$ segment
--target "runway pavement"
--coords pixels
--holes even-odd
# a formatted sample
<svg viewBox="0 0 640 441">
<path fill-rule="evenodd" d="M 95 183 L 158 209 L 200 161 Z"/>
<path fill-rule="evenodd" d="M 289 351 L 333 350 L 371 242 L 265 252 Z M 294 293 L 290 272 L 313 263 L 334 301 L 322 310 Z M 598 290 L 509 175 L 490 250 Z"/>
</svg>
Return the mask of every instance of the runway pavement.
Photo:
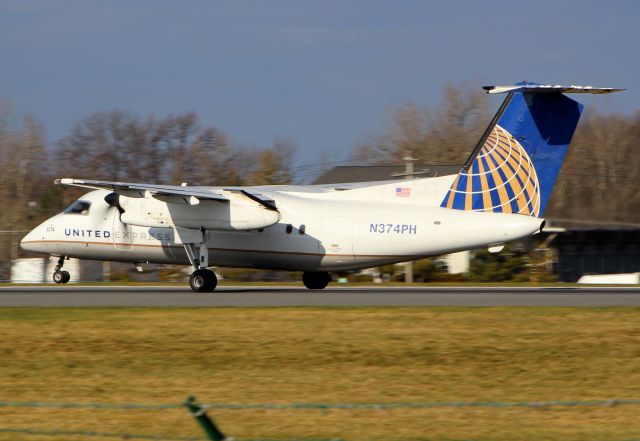
<svg viewBox="0 0 640 441">
<path fill-rule="evenodd" d="M 116 306 L 163 307 L 205 307 L 228 306 L 250 307 L 265 306 L 281 307 L 290 306 L 506 306 L 640 306 L 640 287 L 621 288 L 611 287 L 460 287 L 331 287 L 321 291 L 310 291 L 302 287 L 256 286 L 220 287 L 213 293 L 193 293 L 188 287 L 166 286 L 78 286 L 70 285 L 60 286 L 45 285 L 41 286 L 20 286 L 0 287 L 0 307 L 24 306 L 75 307 L 112 307 Z"/>
</svg>

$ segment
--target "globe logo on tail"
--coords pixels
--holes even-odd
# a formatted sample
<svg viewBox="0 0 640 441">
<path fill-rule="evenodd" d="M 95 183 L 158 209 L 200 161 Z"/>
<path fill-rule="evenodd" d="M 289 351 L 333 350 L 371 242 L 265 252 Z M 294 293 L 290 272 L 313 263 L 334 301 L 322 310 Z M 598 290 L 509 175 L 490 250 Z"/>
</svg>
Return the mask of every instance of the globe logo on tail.
<svg viewBox="0 0 640 441">
<path fill-rule="evenodd" d="M 518 140 L 513 137 L 509 132 L 497 124 L 489 136 L 469 169 L 461 171 L 441 204 L 442 207 L 465 210 L 491 212 L 514 213 L 534 216 L 538 216 L 540 211 L 540 188 L 535 168 L 529 156 Z"/>
</svg>

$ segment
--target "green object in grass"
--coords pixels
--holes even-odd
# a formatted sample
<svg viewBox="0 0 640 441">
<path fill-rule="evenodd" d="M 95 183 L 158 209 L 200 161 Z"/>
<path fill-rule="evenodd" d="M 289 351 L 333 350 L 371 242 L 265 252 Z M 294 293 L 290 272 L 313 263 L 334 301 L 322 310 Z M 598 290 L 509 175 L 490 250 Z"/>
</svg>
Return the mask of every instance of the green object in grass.
<svg viewBox="0 0 640 441">
<path fill-rule="evenodd" d="M 189 396 L 184 403 L 192 415 L 198 422 L 209 439 L 213 441 L 223 441 L 226 437 L 217 427 L 201 406 L 196 403 L 195 397 Z"/>
</svg>

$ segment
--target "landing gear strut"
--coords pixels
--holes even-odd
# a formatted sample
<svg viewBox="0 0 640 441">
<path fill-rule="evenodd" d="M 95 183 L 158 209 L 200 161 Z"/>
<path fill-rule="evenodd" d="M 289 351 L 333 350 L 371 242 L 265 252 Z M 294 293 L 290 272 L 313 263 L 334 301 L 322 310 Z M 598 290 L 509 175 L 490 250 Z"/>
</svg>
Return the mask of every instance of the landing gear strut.
<svg viewBox="0 0 640 441">
<path fill-rule="evenodd" d="M 331 280 L 331 277 L 328 272 L 305 272 L 302 277 L 303 283 L 308 289 L 317 290 L 325 288 Z"/>
<path fill-rule="evenodd" d="M 194 243 L 185 243 L 184 247 L 190 262 L 194 269 L 194 271 L 191 275 L 189 281 L 191 289 L 196 292 L 213 292 L 217 285 L 217 278 L 214 272 L 208 269 L 208 251 L 203 232 L 203 239 L 199 247 L 198 259 L 196 256 L 196 248 Z"/>
<path fill-rule="evenodd" d="M 70 281 L 70 276 L 69 272 L 61 270 L 64 264 L 65 256 L 60 256 L 53 275 L 53 281 L 57 284 L 64 284 Z"/>
</svg>

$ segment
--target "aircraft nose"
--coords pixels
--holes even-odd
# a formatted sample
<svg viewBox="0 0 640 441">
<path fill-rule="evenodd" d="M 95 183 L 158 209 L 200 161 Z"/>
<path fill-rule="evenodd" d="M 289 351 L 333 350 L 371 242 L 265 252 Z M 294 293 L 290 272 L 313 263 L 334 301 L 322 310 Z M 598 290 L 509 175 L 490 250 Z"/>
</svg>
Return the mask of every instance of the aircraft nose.
<svg viewBox="0 0 640 441">
<path fill-rule="evenodd" d="M 38 227 L 31 231 L 25 236 L 21 239 L 20 245 L 23 250 L 30 251 L 37 251 L 36 246 L 38 241 L 42 239 L 40 232 L 39 233 L 40 228 Z"/>
</svg>

